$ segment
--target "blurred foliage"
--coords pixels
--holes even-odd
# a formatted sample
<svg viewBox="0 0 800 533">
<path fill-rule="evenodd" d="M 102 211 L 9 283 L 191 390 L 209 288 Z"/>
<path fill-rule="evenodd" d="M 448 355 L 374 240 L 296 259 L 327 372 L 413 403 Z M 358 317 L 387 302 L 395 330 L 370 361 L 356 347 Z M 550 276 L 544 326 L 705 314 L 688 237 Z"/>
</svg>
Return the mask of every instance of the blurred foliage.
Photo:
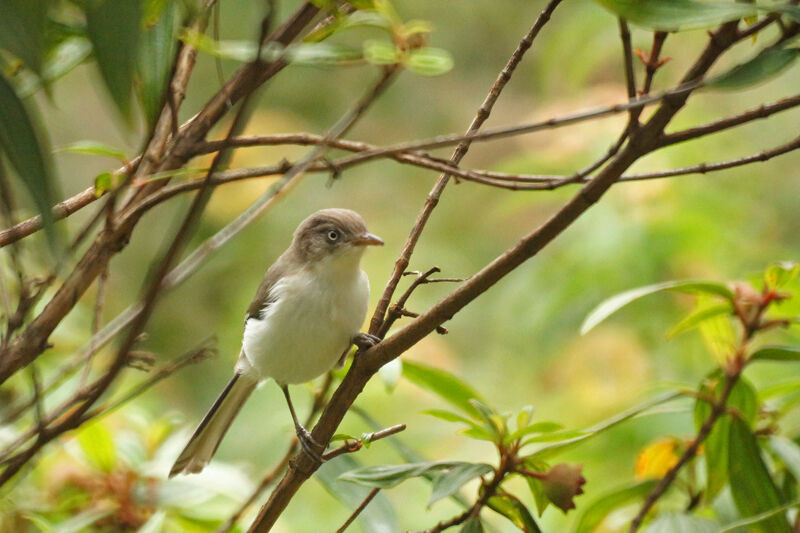
<svg viewBox="0 0 800 533">
<path fill-rule="evenodd" d="M 516 446 L 528 472 L 509 476 L 489 512 L 466 522 L 462 531 L 515 531 L 534 522 L 545 531 L 622 531 L 654 484 L 684 450 L 710 406 L 702 399 L 715 392 L 738 339 L 733 303 L 771 293 L 793 295 L 768 302 L 770 320 L 799 315 L 799 286 L 791 264 L 758 271 L 773 259 L 796 259 L 800 246 L 799 155 L 795 152 L 760 166 L 747 166 L 712 175 L 621 185 L 557 241 L 448 323 L 449 336 L 431 336 L 407 352 L 403 361 L 382 373 L 387 385 L 371 383 L 356 404 L 378 420 L 409 425 L 405 434 L 327 464 L 300 496 L 308 503 L 290 507 L 282 519 L 284 531 L 309 531 L 343 522 L 369 489 L 342 480 L 377 473 L 392 465 L 397 486 L 378 497 L 359 520 L 365 531 L 424 528 L 463 511 L 498 464 L 498 450 Z M 46 450 L 34 467 L 0 496 L 1 531 L 213 531 L 248 496 L 259 476 L 282 456 L 292 427 L 276 387 L 266 386 L 246 407 L 210 468 L 200 476 L 163 479 L 186 436 L 174 428 L 191 426 L 222 386 L 239 348 L 242 315 L 264 269 L 286 245 L 297 222 L 314 209 L 335 205 L 356 208 L 388 245 L 364 259 L 377 294 L 432 182 L 433 173 L 380 160 L 348 170 L 327 188 L 323 176 L 311 176 L 161 304 L 149 328 L 148 351 L 173 354 L 215 329 L 227 358 L 187 369 L 122 411 L 80 429 Z M 118 186 L 110 161 L 134 153 L 157 112 L 179 37 L 202 50 L 180 119 L 187 120 L 218 87 L 215 60 L 229 73 L 253 54 L 264 2 L 221 2 L 220 41 L 179 26 L 198 8 L 192 0 L 32 0 L 2 0 L 0 6 L 0 144 L 24 195 L 19 218 L 42 212 L 55 201 L 94 184 L 99 194 Z M 402 76 L 351 135 L 381 144 L 465 129 L 499 69 L 542 7 L 525 0 L 353 2 L 362 11 L 336 13 L 335 24 L 287 50 L 292 64 L 268 85 L 246 133 L 324 131 L 374 77 L 374 65 L 397 63 L 422 76 Z M 686 531 L 785 530 L 800 479 L 800 369 L 797 364 L 797 326 L 764 332 L 765 343 L 748 352 L 748 372 L 731 394 L 732 406 L 673 490 L 663 499 L 646 531 Z M 763 16 L 760 5 L 731 2 L 586 0 L 562 5 L 504 93 L 489 123 L 511 124 L 625 99 L 615 12 L 632 20 L 633 47 L 649 50 L 652 28 L 699 28 L 742 16 Z M 468 276 L 541 221 L 571 192 L 511 193 L 462 182 L 447 189 L 413 258 L 412 269 L 439 265 L 447 276 Z M 718 118 L 785 96 L 800 86 L 794 45 L 762 54 L 759 42 L 742 43 L 714 73 L 717 86 L 734 90 L 698 93 L 674 122 L 675 130 Z M 572 173 L 606 151 L 623 122 L 617 117 L 473 147 L 468 165 L 511 172 Z M 635 166 L 634 171 L 668 168 L 755 153 L 796 135 L 796 110 L 719 135 L 659 151 Z M 128 249 L 116 261 L 106 313 L 112 317 L 134 299 L 159 243 L 181 211 L 183 200 L 159 208 L 140 225 Z M 80 347 L 92 325 L 91 294 L 55 331 L 52 350 L 36 362 L 45 382 L 57 375 L 60 363 Z M 232 184 L 215 191 L 196 242 L 214 233 L 268 186 L 269 178 Z M 657 89 L 673 87 L 706 34 L 687 31 L 667 39 L 664 54 L 673 59 L 658 71 Z M 549 502 L 570 506 L 543 477 L 561 465 L 578 463 L 588 482 L 575 514 L 555 511 Z M 231 166 L 254 166 L 303 154 L 297 147 L 260 147 L 237 151 Z M 0 391 L 0 410 L 7 412 L 31 394 L 29 380 L 19 375 Z M 52 268 L 37 236 L 23 250 L 23 259 L 39 273 Z M 409 307 L 422 311 L 451 289 L 431 284 L 416 292 Z M 56 406 L 80 383 L 74 375 L 55 385 L 44 404 Z M 350 415 L 340 431 L 355 435 L 376 429 L 369 418 Z M 0 428 L 0 444 L 12 442 L 32 421 L 30 416 Z M 80 212 L 61 224 L 74 232 L 92 215 Z M 578 337 L 580 323 L 594 306 L 592 330 Z M 674 398 L 673 390 L 697 392 L 694 405 Z M 670 279 L 721 280 L 751 277 L 745 282 L 663 282 Z M 297 2 L 280 2 L 278 20 L 297 6 Z M 1 263 L 14 291 L 10 262 L 4 253 Z M 638 298 L 667 289 L 662 298 Z M 685 514 L 688 499 L 697 515 Z M 764 522 L 746 517 L 766 513 Z"/>
</svg>

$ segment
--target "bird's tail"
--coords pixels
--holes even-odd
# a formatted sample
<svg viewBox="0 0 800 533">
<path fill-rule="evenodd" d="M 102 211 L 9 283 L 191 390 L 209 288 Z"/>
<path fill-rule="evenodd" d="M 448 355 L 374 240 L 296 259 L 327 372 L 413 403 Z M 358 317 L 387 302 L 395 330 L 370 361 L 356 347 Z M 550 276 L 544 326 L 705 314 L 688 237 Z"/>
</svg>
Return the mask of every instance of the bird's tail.
<svg viewBox="0 0 800 533">
<path fill-rule="evenodd" d="M 195 431 L 187 444 L 175 462 L 169 474 L 170 478 L 180 473 L 196 473 L 201 471 L 211 459 L 232 422 L 245 402 L 257 385 L 258 380 L 245 374 L 236 373 L 216 400 Z"/>
</svg>

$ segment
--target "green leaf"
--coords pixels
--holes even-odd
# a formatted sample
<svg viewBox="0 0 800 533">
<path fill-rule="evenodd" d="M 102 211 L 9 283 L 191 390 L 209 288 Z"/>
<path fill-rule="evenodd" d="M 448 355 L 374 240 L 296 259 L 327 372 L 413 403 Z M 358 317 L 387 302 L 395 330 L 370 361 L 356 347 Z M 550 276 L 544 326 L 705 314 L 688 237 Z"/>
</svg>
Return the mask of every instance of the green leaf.
<svg viewBox="0 0 800 533">
<path fill-rule="evenodd" d="M 44 40 L 47 12 L 50 5 L 50 0 L 1 0 L 0 5 L 0 48 L 6 49 L 22 61 L 29 68 L 37 73 L 41 70 L 44 48 Z"/>
<path fill-rule="evenodd" d="M 353 28 L 364 28 L 362 27 L 376 28 L 391 33 L 392 26 L 390 22 L 381 14 L 373 10 L 359 10 L 344 16 L 340 15 L 330 24 L 318 28 L 307 35 L 304 39 L 305 42 L 319 42 L 327 38 L 336 33 Z"/>
<path fill-rule="evenodd" d="M 438 76 L 450 71 L 454 65 L 454 61 L 451 54 L 447 51 L 442 49 L 426 47 L 411 51 L 404 59 L 403 63 L 407 69 L 415 73 L 426 76 Z"/>
<path fill-rule="evenodd" d="M 781 505 L 779 492 L 772 479 L 762 458 L 756 438 L 747 423 L 737 417 L 731 418 L 729 453 L 729 475 L 731 492 L 737 508 L 744 518 L 775 509 Z M 785 517 L 781 515 L 774 515 L 750 526 L 748 530 L 753 533 L 790 533 L 791 529 Z"/>
<path fill-rule="evenodd" d="M 797 58 L 800 53 L 800 48 L 771 48 L 763 51 L 752 59 L 734 67 L 730 70 L 710 80 L 707 85 L 713 88 L 731 90 L 740 89 L 760 83 L 778 74 L 792 64 Z"/>
<path fill-rule="evenodd" d="M 436 473 L 432 483 L 432 492 L 427 504 L 429 507 L 439 500 L 450 496 L 457 492 L 464 484 L 473 479 L 493 471 L 493 469 L 490 465 L 481 463 L 461 463 Z"/>
<path fill-rule="evenodd" d="M 780 288 L 796 279 L 800 273 L 800 263 L 789 261 L 783 261 L 770 265 L 764 273 L 764 283 L 769 288 L 775 289 Z"/>
<path fill-rule="evenodd" d="M 405 480 L 416 477 L 423 477 L 434 472 L 456 468 L 464 468 L 476 464 L 456 461 L 435 461 L 431 462 L 414 463 L 397 465 L 381 465 L 361 468 L 347 472 L 339 476 L 340 480 L 354 483 L 370 487 L 387 488 L 393 487 Z M 484 465 L 490 469 L 490 465 Z"/>
<path fill-rule="evenodd" d="M 42 217 L 51 245 L 55 247 L 56 238 L 51 207 L 60 194 L 52 174 L 52 163 L 49 149 L 44 138 L 37 134 L 37 129 L 31 115 L 6 79 L 0 74 L 0 147 L 28 190 Z"/>
<path fill-rule="evenodd" d="M 737 346 L 738 339 L 730 317 L 717 315 L 707 318 L 698 324 L 700 332 L 707 347 L 714 357 L 716 361 L 720 366 L 724 366 L 735 353 Z"/>
<path fill-rule="evenodd" d="M 363 465 L 350 454 L 345 454 L 325 463 L 316 471 L 315 477 L 330 494 L 343 503 L 346 508 L 351 511 L 360 505 L 371 489 L 352 483 L 339 482 L 340 475 L 359 468 Z M 394 509 L 389 499 L 383 493 L 378 493 L 364 510 L 359 514 L 358 519 L 364 531 L 372 533 L 396 533 L 400 529 Z"/>
<path fill-rule="evenodd" d="M 580 517 L 575 529 L 575 533 L 592 533 L 610 513 L 616 509 L 637 500 L 645 498 L 657 484 L 658 480 L 647 480 L 627 484 L 607 492 L 584 507 L 584 511 Z"/>
<path fill-rule="evenodd" d="M 729 315 L 733 310 L 732 304 L 728 302 L 714 303 L 709 305 L 704 302 L 703 305 L 699 305 L 691 312 L 678 322 L 667 334 L 667 339 L 671 339 L 679 334 L 695 328 L 703 322 L 712 318 L 722 315 Z"/>
<path fill-rule="evenodd" d="M 544 491 L 544 488 L 541 481 L 537 478 L 529 476 L 523 476 L 527 483 L 534 500 L 540 518 L 550 504 L 550 501 Z"/>
<path fill-rule="evenodd" d="M 719 525 L 709 520 L 688 514 L 673 512 L 661 514 L 644 530 L 644 533 L 719 533 Z"/>
<path fill-rule="evenodd" d="M 377 65 L 393 65 L 400 62 L 401 57 L 398 51 L 393 44 L 382 41 L 369 40 L 364 42 L 363 47 L 363 55 L 367 62 Z"/>
<path fill-rule="evenodd" d="M 484 533 L 484 530 L 482 522 L 478 516 L 476 516 L 468 519 L 460 530 L 460 533 Z"/>
<path fill-rule="evenodd" d="M 93 422 L 79 429 L 77 439 L 88 461 L 96 468 L 107 473 L 111 472 L 115 467 L 117 462 L 114 441 L 110 430 L 106 425 L 101 422 Z"/>
<path fill-rule="evenodd" d="M 704 450 L 706 470 L 706 495 L 707 501 L 711 501 L 720 491 L 728 481 L 729 448 L 730 436 L 730 414 L 719 417 L 704 443 Z M 744 378 L 740 378 L 734 386 L 728 398 L 727 406 L 736 409 L 750 423 L 754 422 L 757 414 L 758 406 L 757 394 L 753 386 Z M 725 386 L 722 372 L 718 370 L 713 372 L 704 380 L 699 389 L 700 396 L 718 398 Z M 695 404 L 694 415 L 696 429 L 700 428 L 711 413 L 711 405 L 706 401 L 698 399 Z"/>
<path fill-rule="evenodd" d="M 300 65 L 335 65 L 347 62 L 356 61 L 362 59 L 362 52 L 347 46 L 328 43 L 298 43 L 288 47 L 286 51 L 286 57 L 291 64 Z"/>
<path fill-rule="evenodd" d="M 680 397 L 680 393 L 668 393 L 629 409 L 619 414 L 609 418 L 582 431 L 577 436 L 571 436 L 560 441 L 550 443 L 544 446 L 529 456 L 536 457 L 540 459 L 544 459 L 608 430 L 623 422 L 640 415 L 653 407 Z"/>
<path fill-rule="evenodd" d="M 517 430 L 528 426 L 533 415 L 534 410 L 533 406 L 528 405 L 522 408 L 519 412 L 517 416 Z"/>
<path fill-rule="evenodd" d="M 129 120 L 131 109 L 131 92 L 137 60 L 142 22 L 142 2 L 138 0 L 88 0 L 85 9 L 88 36 L 93 46 L 94 54 L 101 74 L 112 98 L 124 117 Z"/>
<path fill-rule="evenodd" d="M 759 522 L 765 519 L 786 511 L 800 505 L 800 499 L 786 504 L 757 515 L 726 524 L 723 528 L 717 530 L 717 533 L 741 533 L 746 527 Z M 749 532 L 751 530 L 745 529 Z"/>
<path fill-rule="evenodd" d="M 796 361 L 800 361 L 800 346 L 779 346 L 767 346 L 759 349 L 750 356 L 750 360 L 775 361 L 788 361 L 792 362 Z"/>
<path fill-rule="evenodd" d="M 756 7 L 747 3 L 698 2 L 687 0 L 596 0 L 602 5 L 617 15 L 631 22 L 653 29 L 671 31 L 682 29 L 693 29 L 707 27 L 721 23 L 755 15 L 757 11 Z"/>
<path fill-rule="evenodd" d="M 22 99 L 33 94 L 43 85 L 47 85 L 57 80 L 74 69 L 91 55 L 91 43 L 84 36 L 69 36 L 53 47 L 46 55 L 39 77 L 34 76 L 23 80 L 17 87 L 18 93 Z"/>
<path fill-rule="evenodd" d="M 152 126 L 157 119 L 163 105 L 164 97 L 172 70 L 172 65 L 176 57 L 177 43 L 176 37 L 177 7 L 173 0 L 167 0 L 162 7 L 160 15 L 153 21 L 148 21 L 148 25 L 141 36 L 141 46 L 138 58 L 137 69 L 139 82 L 138 87 L 138 94 L 148 125 Z"/>
<path fill-rule="evenodd" d="M 436 368 L 406 360 L 403 366 L 403 376 L 416 385 L 437 395 L 452 405 L 460 409 L 474 418 L 480 420 L 481 416 L 478 410 L 469 400 L 473 399 L 482 400 L 478 392 L 469 385 L 452 374 Z"/>
<path fill-rule="evenodd" d="M 494 442 L 495 438 L 494 434 L 466 417 L 449 411 L 436 409 L 430 409 L 422 412 L 423 413 L 449 422 L 464 423 L 470 427 L 466 430 L 461 433 L 469 437 Z"/>
<path fill-rule="evenodd" d="M 468 402 L 475 407 L 479 415 L 479 419 L 484 422 L 483 427 L 498 439 L 501 436 L 505 433 L 505 422 L 494 410 L 484 403 L 472 397 Z"/>
<path fill-rule="evenodd" d="M 255 43 L 251 41 L 217 41 L 208 36 L 193 29 L 183 29 L 180 34 L 180 40 L 196 48 L 200 51 L 219 58 L 232 60 L 240 62 L 249 62 L 254 60 L 258 49 Z"/>
<path fill-rule="evenodd" d="M 773 435 L 769 437 L 769 446 L 773 453 L 779 458 L 796 480 L 800 480 L 800 446 L 792 440 L 780 435 Z"/>
<path fill-rule="evenodd" d="M 505 492 L 500 493 L 488 499 L 487 504 L 491 509 L 505 517 L 521 530 L 527 533 L 541 533 L 541 530 L 528 510 L 517 498 Z"/>
<path fill-rule="evenodd" d="M 649 295 L 661 292 L 670 291 L 693 294 L 702 293 L 716 295 L 732 302 L 734 297 L 732 291 L 723 283 L 707 281 L 684 280 L 680 281 L 670 281 L 629 290 L 611 297 L 600 304 L 591 311 L 584 321 L 580 329 L 582 335 L 587 333 L 601 322 L 623 307 L 637 300 Z"/>
<path fill-rule="evenodd" d="M 121 150 L 97 141 L 85 140 L 72 143 L 55 149 L 56 152 L 93 155 L 109 157 L 123 162 L 127 161 L 126 154 Z"/>
<path fill-rule="evenodd" d="M 533 433 L 551 433 L 559 430 L 563 428 L 563 426 L 557 423 L 548 421 L 543 421 L 541 422 L 535 423 L 517 430 L 509 435 L 504 439 L 504 443 L 509 443 L 522 438 Z"/>
</svg>

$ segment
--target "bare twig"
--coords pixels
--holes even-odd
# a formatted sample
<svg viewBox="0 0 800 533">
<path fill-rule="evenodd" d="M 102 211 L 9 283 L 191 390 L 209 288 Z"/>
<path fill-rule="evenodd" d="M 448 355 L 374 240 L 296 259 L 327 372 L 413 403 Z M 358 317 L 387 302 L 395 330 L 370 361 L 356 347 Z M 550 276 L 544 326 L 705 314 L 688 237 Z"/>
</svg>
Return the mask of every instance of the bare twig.
<svg viewBox="0 0 800 533">
<path fill-rule="evenodd" d="M 213 345 L 214 340 L 210 339 L 200 343 L 198 347 L 193 348 L 184 354 L 167 363 L 155 371 L 146 379 L 135 386 L 129 391 L 110 404 L 99 406 L 87 412 L 84 416 L 85 420 L 97 418 L 105 415 L 144 393 L 155 385 L 187 366 L 199 363 L 217 355 L 217 351 Z"/>
<path fill-rule="evenodd" d="M 370 443 L 396 434 L 405 430 L 406 424 L 398 424 L 382 430 L 371 433 L 362 438 L 352 441 L 347 441 L 342 445 L 327 452 L 322 456 L 325 461 L 330 460 L 340 455 L 347 453 L 353 453 L 359 451 L 363 446 L 365 442 Z"/>
<path fill-rule="evenodd" d="M 459 143 L 449 161 L 454 165 L 458 165 L 468 150 L 472 141 L 471 136 L 475 135 L 489 116 L 495 103 L 527 51 L 532 45 L 534 40 L 562 0 L 550 0 L 543 11 L 539 15 L 530 29 L 522 39 L 493 84 L 469 127 L 465 138 L 459 139 Z M 413 226 L 410 234 L 396 262 L 392 273 L 373 314 L 369 330 L 373 335 L 380 331 L 385 314 L 402 273 L 406 270 L 417 242 L 450 177 L 449 172 L 444 172 L 429 193 L 424 205 Z"/>
<path fill-rule="evenodd" d="M 626 21 L 621 16 L 618 20 L 623 51 L 623 61 L 628 99 L 632 101 L 636 99 L 636 82 L 634 70 L 633 54 L 630 31 Z M 628 129 L 634 129 L 638 127 L 639 110 L 630 108 L 629 113 Z"/>
<path fill-rule="evenodd" d="M 675 144 L 698 138 L 706 135 L 720 132 L 730 128 L 768 117 L 779 112 L 800 106 L 800 94 L 771 103 L 762 105 L 757 108 L 729 117 L 703 125 L 664 135 L 659 143 L 661 147 L 669 146 Z"/>
<path fill-rule="evenodd" d="M 380 490 L 380 488 L 373 488 L 340 528 L 335 533 L 343 533 L 352 523 L 367 506 L 378 493 Z"/>
</svg>

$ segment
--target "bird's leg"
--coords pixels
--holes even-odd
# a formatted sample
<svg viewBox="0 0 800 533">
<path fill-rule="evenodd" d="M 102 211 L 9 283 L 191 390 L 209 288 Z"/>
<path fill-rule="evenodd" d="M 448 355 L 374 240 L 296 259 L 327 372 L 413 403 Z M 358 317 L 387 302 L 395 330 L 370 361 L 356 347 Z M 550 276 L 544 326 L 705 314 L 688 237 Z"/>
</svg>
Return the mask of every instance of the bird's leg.
<svg viewBox="0 0 800 533">
<path fill-rule="evenodd" d="M 379 343 L 382 339 L 374 335 L 367 333 L 359 333 L 354 335 L 351 341 L 359 350 L 366 350 Z"/>
<path fill-rule="evenodd" d="M 287 385 L 280 385 L 286 399 L 295 428 L 299 443 L 307 455 L 319 463 L 325 462 L 320 454 L 315 448 L 324 450 L 322 445 L 315 441 L 315 440 L 307 429 L 301 425 L 298 419 L 292 403 Z"/>
</svg>

